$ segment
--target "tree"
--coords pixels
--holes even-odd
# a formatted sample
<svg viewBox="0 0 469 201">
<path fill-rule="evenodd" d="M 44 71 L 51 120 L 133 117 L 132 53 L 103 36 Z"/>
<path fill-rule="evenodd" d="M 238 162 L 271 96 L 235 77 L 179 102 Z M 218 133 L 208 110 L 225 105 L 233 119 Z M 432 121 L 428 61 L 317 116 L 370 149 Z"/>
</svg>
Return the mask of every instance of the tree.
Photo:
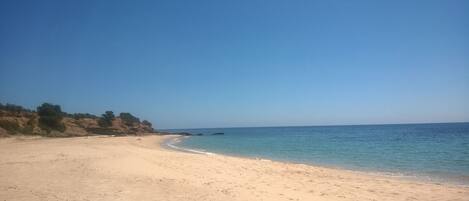
<svg viewBox="0 0 469 201">
<path fill-rule="evenodd" d="M 101 118 L 98 120 L 98 124 L 102 127 L 107 127 L 112 126 L 112 122 L 115 118 L 115 116 L 113 112 L 111 111 L 107 111 L 103 114 L 102 114 Z"/>
<path fill-rule="evenodd" d="M 129 113 L 120 113 L 119 117 L 121 118 L 125 125 L 126 124 L 128 126 L 132 126 L 136 123 L 140 123 L 140 122 L 139 118 L 138 118 L 134 116 Z"/>
<path fill-rule="evenodd" d="M 152 123 L 146 120 L 144 120 L 143 119 L 142 124 L 147 126 L 151 128 L 152 127 Z"/>
<path fill-rule="evenodd" d="M 98 117 L 92 114 L 86 113 L 75 113 L 71 115 L 71 117 L 77 120 L 87 118 L 93 119 L 97 119 Z"/>
<path fill-rule="evenodd" d="M 32 111 L 21 106 L 13 104 L 7 103 L 4 105 L 0 103 L 0 109 L 3 110 L 15 113 L 28 112 L 32 112 Z"/>
<path fill-rule="evenodd" d="M 55 105 L 48 103 L 43 103 L 42 105 L 37 107 L 37 113 L 39 117 L 39 126 L 49 132 L 52 130 L 56 130 L 61 132 L 65 131 L 65 126 L 62 122 L 63 116 L 63 114 L 59 105 Z"/>
</svg>

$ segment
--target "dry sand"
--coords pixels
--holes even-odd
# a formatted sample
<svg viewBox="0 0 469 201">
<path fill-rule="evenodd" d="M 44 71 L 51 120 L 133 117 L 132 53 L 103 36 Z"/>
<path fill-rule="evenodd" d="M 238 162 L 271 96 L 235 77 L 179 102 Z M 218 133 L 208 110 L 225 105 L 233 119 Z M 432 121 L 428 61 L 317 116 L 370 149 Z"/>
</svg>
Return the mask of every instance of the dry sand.
<svg viewBox="0 0 469 201">
<path fill-rule="evenodd" d="M 274 201 L 279 200 L 355 200 L 359 201 L 372 200 L 440 200 L 469 200 L 469 187 L 446 184 L 436 184 L 405 180 L 383 176 L 375 176 L 359 172 L 295 164 L 231 157 L 219 155 L 206 155 L 180 152 L 163 148 L 159 144 L 167 137 L 155 136 L 145 137 L 91 137 L 69 138 L 8 138 L 0 139 L 0 201 L 39 200 L 53 201 L 58 200 L 113 200 L 138 201 L 153 200 L 166 201 L 195 200 L 199 201 L 206 200 L 220 201 L 239 200 L 247 201 L 254 200 Z"/>
</svg>

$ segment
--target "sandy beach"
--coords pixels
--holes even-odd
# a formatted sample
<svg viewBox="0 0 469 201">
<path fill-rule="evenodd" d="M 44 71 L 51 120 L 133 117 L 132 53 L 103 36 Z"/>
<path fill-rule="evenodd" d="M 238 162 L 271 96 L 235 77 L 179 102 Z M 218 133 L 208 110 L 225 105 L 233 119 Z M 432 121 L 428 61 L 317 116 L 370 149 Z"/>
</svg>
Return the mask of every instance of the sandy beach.
<svg viewBox="0 0 469 201">
<path fill-rule="evenodd" d="M 113 200 L 141 201 L 150 200 L 180 201 L 185 200 L 211 200 L 215 201 L 242 200 L 264 200 L 268 201 L 281 200 L 393 200 L 469 200 L 469 187 L 449 184 L 442 184 L 414 181 L 382 176 L 372 175 L 360 172 L 304 165 L 226 156 L 186 153 L 164 148 L 160 144 L 170 136 L 120 137 L 98 137 L 60 138 L 0 138 L 0 201 L 36 200 Z"/>
</svg>

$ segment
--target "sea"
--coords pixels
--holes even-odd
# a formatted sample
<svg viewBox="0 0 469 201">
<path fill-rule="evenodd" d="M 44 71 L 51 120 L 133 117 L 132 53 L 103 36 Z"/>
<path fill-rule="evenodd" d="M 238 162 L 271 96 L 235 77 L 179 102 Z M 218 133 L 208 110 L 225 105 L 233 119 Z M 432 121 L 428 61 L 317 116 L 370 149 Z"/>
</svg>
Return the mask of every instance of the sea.
<svg viewBox="0 0 469 201">
<path fill-rule="evenodd" d="M 371 125 L 319 126 L 271 127 L 221 128 L 191 129 L 172 129 L 171 132 L 185 132 L 201 135 L 188 137 L 172 142 L 169 146 L 199 153 L 210 153 L 253 158 L 257 158 L 312 165 L 361 171 L 392 176 L 429 180 L 436 182 L 447 182 L 465 185 L 469 185 L 469 123 L 432 123 L 430 124 L 405 124 Z"/>
</svg>

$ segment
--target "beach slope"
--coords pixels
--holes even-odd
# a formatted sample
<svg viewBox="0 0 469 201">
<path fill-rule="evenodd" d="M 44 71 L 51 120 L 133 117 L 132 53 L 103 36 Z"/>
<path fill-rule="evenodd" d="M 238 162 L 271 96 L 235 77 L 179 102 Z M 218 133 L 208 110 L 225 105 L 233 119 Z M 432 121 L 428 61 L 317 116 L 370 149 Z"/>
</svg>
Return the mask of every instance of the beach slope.
<svg viewBox="0 0 469 201">
<path fill-rule="evenodd" d="M 437 184 L 405 180 L 383 176 L 372 175 L 360 172 L 260 160 L 240 158 L 218 155 L 210 155 L 187 153 L 166 149 L 160 146 L 161 142 L 169 137 L 155 136 L 133 137 L 90 137 L 68 138 L 0 138 L 0 200 L 14 201 L 25 200 L 31 201 L 38 200 L 97 200 L 124 200 L 128 201 L 163 200 L 167 201 L 198 200 L 228 201 L 233 200 L 264 200 L 268 201 L 283 200 L 393 200 L 469 200 L 469 187 L 446 184 Z"/>
</svg>

